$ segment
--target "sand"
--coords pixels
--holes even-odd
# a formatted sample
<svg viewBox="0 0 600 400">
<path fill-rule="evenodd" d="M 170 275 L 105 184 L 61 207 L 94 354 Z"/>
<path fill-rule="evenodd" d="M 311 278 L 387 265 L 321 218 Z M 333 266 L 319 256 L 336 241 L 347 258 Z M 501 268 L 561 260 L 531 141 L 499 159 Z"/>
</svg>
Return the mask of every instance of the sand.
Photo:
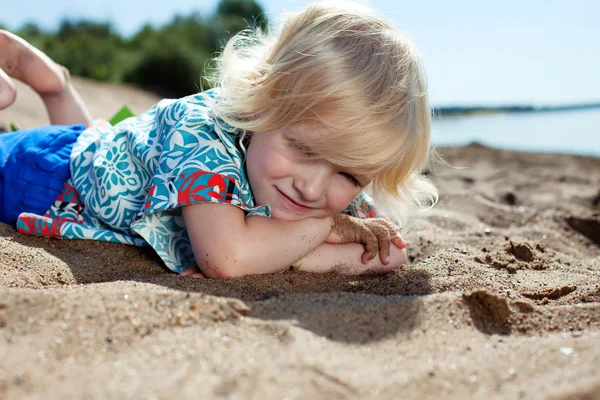
<svg viewBox="0 0 600 400">
<path fill-rule="evenodd" d="M 352 277 L 333 275 L 313 275 L 291 271 L 275 275 L 225 280 L 203 280 L 180 277 L 166 271 L 150 250 L 98 242 L 49 240 L 20 235 L 7 225 L 0 224 L 0 398 L 62 399 L 153 398 L 310 399 L 380 398 L 600 399 L 600 159 L 564 155 L 520 153 L 475 146 L 438 150 L 450 166 L 440 165 L 429 172 L 441 192 L 440 202 L 405 235 L 412 264 L 387 276 Z M 115 87 L 75 80 L 96 115 L 109 116 L 125 101 L 138 113 L 155 101 L 151 95 L 127 87 Z M 18 108 L 0 112 L 0 124 L 13 120 L 25 127 L 44 123 L 39 105 L 23 94 Z"/>
</svg>

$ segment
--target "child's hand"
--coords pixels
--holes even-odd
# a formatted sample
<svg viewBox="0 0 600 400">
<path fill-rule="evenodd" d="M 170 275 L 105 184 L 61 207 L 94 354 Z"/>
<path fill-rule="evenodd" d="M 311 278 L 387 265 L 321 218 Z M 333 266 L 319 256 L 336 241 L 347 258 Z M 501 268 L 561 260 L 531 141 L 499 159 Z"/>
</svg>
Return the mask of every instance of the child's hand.
<svg viewBox="0 0 600 400">
<path fill-rule="evenodd" d="M 399 236 L 399 228 L 388 220 L 383 218 L 377 218 L 361 219 L 343 214 L 338 214 L 332 217 L 332 228 L 329 236 L 325 239 L 325 243 L 333 244 L 360 243 L 364 245 L 365 251 L 361 257 L 361 261 L 365 264 L 379 253 L 380 259 L 382 263 L 387 265 L 389 261 L 391 242 L 399 249 L 405 248 L 408 244 Z"/>
<path fill-rule="evenodd" d="M 193 267 L 185 270 L 178 274 L 181 276 L 187 277 L 187 276 L 204 279 L 205 277 L 200 271 L 198 267 Z"/>
</svg>

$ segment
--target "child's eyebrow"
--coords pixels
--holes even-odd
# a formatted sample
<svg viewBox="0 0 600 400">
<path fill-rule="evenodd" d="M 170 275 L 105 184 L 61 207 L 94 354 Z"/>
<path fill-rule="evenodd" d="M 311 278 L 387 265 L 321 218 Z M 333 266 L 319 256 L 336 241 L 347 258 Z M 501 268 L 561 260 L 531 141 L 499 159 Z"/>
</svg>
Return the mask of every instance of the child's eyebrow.
<svg viewBox="0 0 600 400">
<path fill-rule="evenodd" d="M 296 148 L 305 152 L 313 154 L 313 150 L 311 148 L 304 140 L 292 138 L 288 138 L 289 142 Z"/>
</svg>

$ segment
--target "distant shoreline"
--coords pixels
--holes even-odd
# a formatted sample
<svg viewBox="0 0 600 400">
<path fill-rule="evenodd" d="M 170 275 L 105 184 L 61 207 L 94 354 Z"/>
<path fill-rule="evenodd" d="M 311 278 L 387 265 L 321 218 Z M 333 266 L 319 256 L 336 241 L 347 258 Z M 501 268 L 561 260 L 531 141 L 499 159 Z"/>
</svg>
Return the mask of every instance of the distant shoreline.
<svg viewBox="0 0 600 400">
<path fill-rule="evenodd" d="M 527 113 L 550 112 L 556 112 L 580 110 L 600 108 L 600 102 L 591 102 L 593 103 L 571 104 L 567 105 L 551 106 L 518 105 L 496 106 L 450 106 L 434 107 L 433 111 L 435 115 L 443 117 L 450 117 L 474 115 L 486 114 L 509 113 Z"/>
</svg>

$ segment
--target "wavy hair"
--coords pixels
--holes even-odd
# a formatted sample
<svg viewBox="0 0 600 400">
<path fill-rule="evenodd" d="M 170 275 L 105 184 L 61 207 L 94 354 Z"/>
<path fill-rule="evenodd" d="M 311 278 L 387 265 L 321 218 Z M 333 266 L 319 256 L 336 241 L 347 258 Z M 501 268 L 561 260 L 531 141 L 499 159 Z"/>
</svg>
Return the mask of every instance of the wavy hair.
<svg viewBox="0 0 600 400">
<path fill-rule="evenodd" d="M 391 213 L 400 223 L 417 209 L 429 208 L 438 200 L 437 190 L 421 173 L 427 163 L 431 151 L 430 138 L 431 114 L 424 71 L 417 50 L 401 33 L 367 7 L 351 2 L 313 3 L 297 13 L 290 14 L 278 35 L 266 34 L 258 30 L 247 30 L 231 38 L 214 64 L 213 86 L 220 88 L 220 98 L 214 108 L 215 114 L 232 126 L 251 131 L 267 131 L 286 128 L 302 122 L 315 122 L 327 125 L 331 133 L 313 140 L 310 145 L 312 151 L 340 167 L 357 168 L 372 176 L 372 194 L 376 199 L 389 194 L 397 201 Z M 403 212 L 398 212 L 397 204 L 402 204 Z"/>
</svg>

